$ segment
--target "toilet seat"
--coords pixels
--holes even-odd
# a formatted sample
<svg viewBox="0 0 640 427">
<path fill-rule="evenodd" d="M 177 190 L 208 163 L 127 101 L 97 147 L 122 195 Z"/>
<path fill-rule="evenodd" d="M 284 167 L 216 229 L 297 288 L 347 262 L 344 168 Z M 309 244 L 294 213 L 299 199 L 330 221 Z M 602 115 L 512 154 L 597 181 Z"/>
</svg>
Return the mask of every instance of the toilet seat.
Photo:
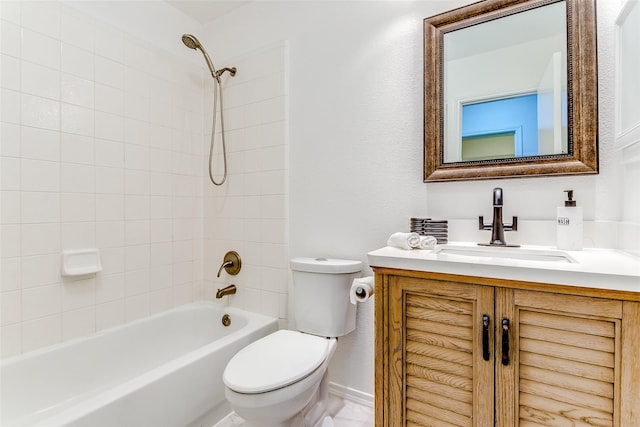
<svg viewBox="0 0 640 427">
<path fill-rule="evenodd" d="M 269 392 L 292 384 L 306 377 L 316 370 L 326 359 L 330 343 L 328 339 L 295 331 L 285 330 L 280 330 L 256 341 L 239 351 L 228 363 L 223 375 L 223 381 L 228 388 L 238 393 L 253 394 Z"/>
</svg>

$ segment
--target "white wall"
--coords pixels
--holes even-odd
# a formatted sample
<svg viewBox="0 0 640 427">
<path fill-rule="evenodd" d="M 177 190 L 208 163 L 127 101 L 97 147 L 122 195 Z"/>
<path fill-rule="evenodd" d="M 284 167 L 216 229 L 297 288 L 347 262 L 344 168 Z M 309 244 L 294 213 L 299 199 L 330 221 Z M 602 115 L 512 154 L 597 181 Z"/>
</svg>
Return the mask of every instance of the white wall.
<svg viewBox="0 0 640 427">
<path fill-rule="evenodd" d="M 562 205 L 564 189 L 574 189 L 578 202 L 585 210 L 585 245 L 590 246 L 618 247 L 618 224 L 622 217 L 621 157 L 613 142 L 613 24 L 621 3 L 617 1 L 598 1 L 598 18 L 600 137 L 600 175 L 594 176 L 513 179 L 423 184 L 422 179 L 422 20 L 426 17 L 472 2 L 468 1 L 408 2 L 257 2 L 241 8 L 205 27 L 207 43 L 220 61 L 277 41 L 288 40 L 290 45 L 289 133 L 290 157 L 290 256 L 327 256 L 366 260 L 366 252 L 384 245 L 388 235 L 397 230 L 406 230 L 411 216 L 428 216 L 450 220 L 452 239 L 475 240 L 490 239 L 486 232 L 475 231 L 478 215 L 491 215 L 491 188 L 502 185 L 505 195 L 505 217 L 519 215 L 522 230 L 507 236 L 515 242 L 554 245 L 556 207 Z M 341 340 L 331 370 L 331 381 L 367 393 L 373 393 L 373 302 L 359 305 L 358 330 Z"/>
<path fill-rule="evenodd" d="M 168 45 L 161 48 L 106 22 L 110 19 L 122 24 L 117 16 L 99 9 L 100 2 L 81 4 L 83 11 L 58 1 L 2 2 L 2 119 L 1 168 L 2 209 L 1 294 L 2 358 L 101 330 L 202 297 L 202 111 L 203 91 L 201 66 L 184 60 Z M 80 281 L 60 277 L 60 251 L 96 246 L 101 252 L 103 272 Z M 165 15 L 160 3 L 149 3 L 146 10 L 128 10 L 127 17 L 145 22 L 148 39 L 154 41 L 153 32 L 171 32 L 178 45 L 184 18 L 174 21 L 148 19 Z"/>
</svg>

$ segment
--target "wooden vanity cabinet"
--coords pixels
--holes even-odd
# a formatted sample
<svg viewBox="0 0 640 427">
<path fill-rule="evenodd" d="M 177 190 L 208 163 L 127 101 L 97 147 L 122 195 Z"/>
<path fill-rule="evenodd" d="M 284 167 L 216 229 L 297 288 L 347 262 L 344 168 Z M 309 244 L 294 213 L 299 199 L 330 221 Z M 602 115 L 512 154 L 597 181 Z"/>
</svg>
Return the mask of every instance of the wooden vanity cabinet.
<svg viewBox="0 0 640 427">
<path fill-rule="evenodd" d="M 374 268 L 376 274 L 375 303 L 376 328 L 375 395 L 376 427 L 459 426 L 487 427 L 492 426 L 611 426 L 640 427 L 640 295 L 583 288 L 432 273 Z"/>
</svg>

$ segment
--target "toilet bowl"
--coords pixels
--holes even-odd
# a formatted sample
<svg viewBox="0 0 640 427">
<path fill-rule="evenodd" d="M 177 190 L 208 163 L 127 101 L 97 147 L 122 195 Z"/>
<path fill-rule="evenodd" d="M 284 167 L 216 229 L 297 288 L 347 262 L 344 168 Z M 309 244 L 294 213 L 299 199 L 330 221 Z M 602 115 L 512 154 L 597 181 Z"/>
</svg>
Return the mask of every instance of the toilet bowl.
<svg viewBox="0 0 640 427">
<path fill-rule="evenodd" d="M 233 410 L 246 421 L 243 427 L 325 427 L 334 425 L 327 413 L 328 399 L 328 367 L 337 346 L 337 337 L 345 335 L 355 329 L 355 306 L 349 303 L 349 290 L 353 279 L 359 275 L 363 264 L 359 261 L 340 260 L 321 258 L 297 258 L 290 261 L 293 274 L 293 301 L 297 331 L 281 330 L 252 343 L 237 353 L 228 363 L 223 375 L 226 397 Z"/>
<path fill-rule="evenodd" d="M 236 413 L 247 422 L 242 426 L 261 427 L 313 427 L 322 425 L 326 412 L 328 390 L 327 369 L 338 343 L 335 338 L 328 339 L 289 330 L 280 330 L 244 348 L 231 360 L 224 372 L 225 396 Z M 253 358 L 258 362 L 250 362 Z"/>
</svg>

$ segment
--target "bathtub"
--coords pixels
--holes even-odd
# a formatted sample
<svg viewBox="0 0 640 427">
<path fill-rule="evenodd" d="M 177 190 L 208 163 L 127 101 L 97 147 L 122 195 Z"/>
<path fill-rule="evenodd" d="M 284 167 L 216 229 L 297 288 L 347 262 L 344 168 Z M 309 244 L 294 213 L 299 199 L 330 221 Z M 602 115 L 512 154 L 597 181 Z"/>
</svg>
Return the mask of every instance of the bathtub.
<svg viewBox="0 0 640 427">
<path fill-rule="evenodd" d="M 223 308 L 213 302 L 198 302 L 183 306 L 84 338 L 41 349 L 5 360 L 1 364 L 0 425 L 7 427 L 33 426 L 134 427 L 167 427 L 198 426 L 209 427 L 231 411 L 224 397 L 222 374 L 228 360 L 238 351 L 251 342 L 276 330 L 278 326 L 276 319 L 231 308 Z M 221 322 L 223 314 L 229 314 L 232 323 L 227 328 Z"/>
</svg>

